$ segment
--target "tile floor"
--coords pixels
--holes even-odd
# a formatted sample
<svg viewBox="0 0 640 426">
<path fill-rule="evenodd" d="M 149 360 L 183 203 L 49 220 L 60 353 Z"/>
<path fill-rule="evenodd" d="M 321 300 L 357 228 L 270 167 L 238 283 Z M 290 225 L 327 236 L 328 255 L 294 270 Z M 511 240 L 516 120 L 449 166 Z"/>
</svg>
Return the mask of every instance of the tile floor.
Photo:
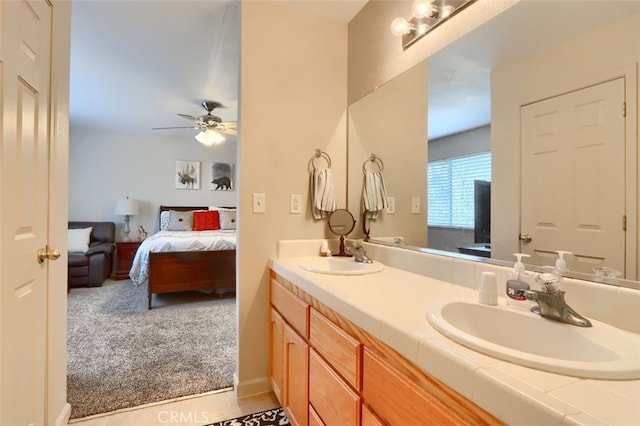
<svg viewBox="0 0 640 426">
<path fill-rule="evenodd" d="M 234 390 L 222 390 L 191 397 L 182 398 L 164 402 L 92 416 L 86 418 L 70 420 L 69 424 L 77 426 L 198 426 L 229 419 L 270 409 L 280 405 L 272 392 L 241 399 L 236 399 Z"/>
</svg>

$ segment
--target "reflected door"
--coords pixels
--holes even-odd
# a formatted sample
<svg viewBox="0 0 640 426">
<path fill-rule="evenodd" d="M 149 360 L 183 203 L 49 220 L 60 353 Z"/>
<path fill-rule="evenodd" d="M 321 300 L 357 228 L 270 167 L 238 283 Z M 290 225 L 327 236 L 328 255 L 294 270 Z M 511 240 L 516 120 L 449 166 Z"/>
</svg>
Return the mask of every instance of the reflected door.
<svg viewBox="0 0 640 426">
<path fill-rule="evenodd" d="M 46 247 L 48 236 L 49 123 L 51 39 L 51 5 L 42 1 L 0 1 L 0 79 L 2 135 L 0 139 L 0 206 L 0 288 L 0 361 L 2 406 L 0 410 L 0 425 L 45 425 L 45 382 L 46 366 L 47 286 L 48 260 L 38 264 L 37 257 L 38 249 Z"/>
<path fill-rule="evenodd" d="M 574 253 L 567 260 L 569 269 L 592 274 L 594 266 L 607 266 L 625 272 L 625 170 L 621 165 L 625 164 L 624 77 L 521 107 L 521 236 L 531 236 L 530 242 L 521 237 L 521 252 L 531 255 L 531 263 L 541 265 L 554 265 L 558 249 Z"/>
</svg>

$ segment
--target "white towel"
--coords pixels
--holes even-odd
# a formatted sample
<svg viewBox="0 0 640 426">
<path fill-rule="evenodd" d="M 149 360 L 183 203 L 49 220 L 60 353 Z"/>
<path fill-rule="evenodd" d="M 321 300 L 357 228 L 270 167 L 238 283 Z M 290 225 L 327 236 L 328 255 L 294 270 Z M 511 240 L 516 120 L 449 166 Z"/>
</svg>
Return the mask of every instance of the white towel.
<svg viewBox="0 0 640 426">
<path fill-rule="evenodd" d="M 379 211 L 385 210 L 388 205 L 388 201 L 382 173 L 379 171 L 364 171 L 364 180 L 362 196 L 363 209 L 370 219 L 376 219 Z"/>
<path fill-rule="evenodd" d="M 321 219 L 327 216 L 332 212 L 336 210 L 336 206 L 334 192 L 334 188 L 330 169 L 314 169 L 312 177 L 311 189 L 312 199 L 312 211 L 314 219 Z"/>
</svg>

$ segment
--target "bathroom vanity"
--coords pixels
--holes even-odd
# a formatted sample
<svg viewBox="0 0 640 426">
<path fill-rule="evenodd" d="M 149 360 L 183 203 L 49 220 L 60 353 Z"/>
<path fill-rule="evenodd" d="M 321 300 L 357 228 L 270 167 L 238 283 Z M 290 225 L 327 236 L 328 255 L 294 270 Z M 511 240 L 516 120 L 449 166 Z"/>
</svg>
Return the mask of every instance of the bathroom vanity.
<svg viewBox="0 0 640 426">
<path fill-rule="evenodd" d="M 425 317 L 430 307 L 443 300 L 456 300 L 477 304 L 477 292 L 471 288 L 390 266 L 380 252 L 372 254 L 386 264 L 381 272 L 362 275 L 334 275 L 311 272 L 300 268 L 301 257 L 286 257 L 286 251 L 270 265 L 271 340 L 270 375 L 274 390 L 293 424 L 327 425 L 426 424 L 537 424 L 554 425 L 605 424 L 640 424 L 640 409 L 636 406 L 640 396 L 640 380 L 591 380 L 533 369 L 488 356 L 451 341 L 433 328 Z M 474 276 L 482 264 L 457 260 L 446 266 Z"/>
</svg>

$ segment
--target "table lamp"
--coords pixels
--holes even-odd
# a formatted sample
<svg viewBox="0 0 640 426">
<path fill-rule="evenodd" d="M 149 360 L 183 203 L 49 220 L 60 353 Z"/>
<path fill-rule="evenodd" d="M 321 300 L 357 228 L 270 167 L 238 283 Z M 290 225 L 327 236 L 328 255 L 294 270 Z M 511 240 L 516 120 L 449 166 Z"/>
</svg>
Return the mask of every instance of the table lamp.
<svg viewBox="0 0 640 426">
<path fill-rule="evenodd" d="M 123 231 L 124 236 L 123 241 L 130 241 L 129 235 L 130 231 L 129 221 L 130 223 L 130 217 L 138 214 L 139 210 L 138 201 L 127 197 L 116 200 L 115 213 L 117 215 L 125 215 L 125 222 L 124 226 Z"/>
</svg>

